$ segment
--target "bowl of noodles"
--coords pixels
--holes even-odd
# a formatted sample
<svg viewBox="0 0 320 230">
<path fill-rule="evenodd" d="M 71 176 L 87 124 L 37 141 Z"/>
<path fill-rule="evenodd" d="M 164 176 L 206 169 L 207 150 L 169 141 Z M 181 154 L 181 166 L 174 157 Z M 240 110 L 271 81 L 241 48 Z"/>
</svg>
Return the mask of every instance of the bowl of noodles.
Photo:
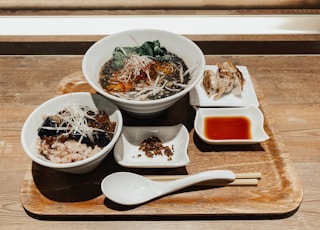
<svg viewBox="0 0 320 230">
<path fill-rule="evenodd" d="M 27 118 L 22 128 L 21 135 L 21 143 L 24 150 L 29 157 L 35 162 L 43 166 L 68 173 L 77 174 L 82 174 L 87 173 L 93 170 L 100 164 L 113 148 L 122 131 L 123 123 L 122 115 L 118 107 L 108 99 L 98 94 L 92 94 L 83 92 L 60 95 L 45 102 L 35 109 Z"/>
<path fill-rule="evenodd" d="M 82 64 L 82 70 L 85 77 L 89 84 L 100 94 L 108 98 L 124 110 L 131 114 L 141 117 L 146 117 L 155 116 L 174 104 L 191 90 L 200 81 L 205 68 L 205 59 L 203 53 L 197 45 L 186 37 L 170 32 L 160 30 L 148 29 L 136 29 L 117 33 L 103 38 L 92 45 L 87 51 L 84 56 Z"/>
</svg>

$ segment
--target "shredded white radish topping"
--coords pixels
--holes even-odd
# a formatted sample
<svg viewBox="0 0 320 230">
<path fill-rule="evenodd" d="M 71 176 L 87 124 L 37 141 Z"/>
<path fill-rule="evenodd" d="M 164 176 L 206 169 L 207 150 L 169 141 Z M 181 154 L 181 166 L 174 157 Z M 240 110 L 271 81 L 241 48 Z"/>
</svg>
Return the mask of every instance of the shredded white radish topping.
<svg viewBox="0 0 320 230">
<path fill-rule="evenodd" d="M 196 67 L 196 65 L 186 70 L 183 69 L 186 68 L 184 61 L 174 54 L 169 54 L 159 59 L 158 56 L 140 55 L 134 51 L 132 53 L 130 50 L 126 51 L 124 47 L 119 47 L 121 51 L 126 57 L 121 56 L 120 60 L 118 58 L 110 59 L 106 67 L 111 68 L 110 72 L 103 68 L 100 77 L 103 88 L 109 93 L 118 97 L 131 100 L 146 100 L 166 97 L 179 92 L 186 88 L 190 79 L 188 75 L 192 73 Z M 114 60 L 122 61 L 116 64 L 117 67 L 121 62 L 121 67 L 113 68 Z M 187 75 L 189 79 L 185 79 Z"/>
<path fill-rule="evenodd" d="M 126 92 L 109 92 L 118 97 L 127 99 L 142 100 L 146 100 L 149 96 L 153 95 L 154 96 L 158 94 L 163 94 L 165 91 L 178 92 L 182 90 L 188 86 L 183 83 L 185 76 L 193 71 L 197 67 L 195 66 L 190 68 L 183 72 L 183 67 L 179 66 L 179 82 L 175 81 L 168 81 L 163 73 L 159 72 L 157 78 L 154 80 L 151 79 L 149 73 L 150 65 L 153 61 L 151 57 L 145 56 L 140 56 L 133 53 L 127 60 L 123 69 L 119 75 L 117 79 L 118 81 L 126 83 L 131 82 L 141 75 L 141 72 L 145 72 L 147 76 L 149 82 L 142 84 L 136 84 L 135 90 Z"/>
<path fill-rule="evenodd" d="M 152 61 L 151 57 L 145 56 L 140 56 L 136 54 L 131 54 L 127 59 L 126 61 L 123 69 L 119 75 L 118 78 L 119 81 L 126 82 L 134 81 L 137 77 L 141 75 L 141 71 L 145 72 L 148 76 L 148 80 L 151 81 L 151 79 L 149 75 L 149 66 Z"/>
<path fill-rule="evenodd" d="M 96 115 L 98 111 L 97 109 L 93 109 L 87 106 L 85 106 L 73 103 L 65 108 L 65 109 L 58 114 L 54 115 L 60 119 L 59 126 L 55 127 L 49 127 L 43 126 L 40 128 L 45 129 L 56 130 L 57 132 L 62 131 L 67 131 L 62 135 L 68 135 L 72 133 L 75 134 L 79 134 L 82 136 L 81 137 L 79 141 L 80 143 L 84 137 L 88 137 L 92 142 L 94 142 L 93 135 L 93 131 L 99 131 L 104 132 L 104 130 L 99 129 L 88 126 L 87 119 L 95 119 L 95 115 Z M 88 112 L 93 112 L 93 115 L 89 115 Z"/>
</svg>

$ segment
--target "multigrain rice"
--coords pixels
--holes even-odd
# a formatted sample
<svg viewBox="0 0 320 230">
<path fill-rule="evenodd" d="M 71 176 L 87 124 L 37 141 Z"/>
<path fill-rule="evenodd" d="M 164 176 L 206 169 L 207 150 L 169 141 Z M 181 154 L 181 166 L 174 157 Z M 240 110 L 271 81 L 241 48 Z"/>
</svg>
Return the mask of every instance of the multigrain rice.
<svg viewBox="0 0 320 230">
<path fill-rule="evenodd" d="M 101 148 L 97 146 L 91 147 L 85 144 L 80 143 L 74 140 L 68 140 L 63 143 L 59 142 L 55 142 L 50 146 L 46 141 L 39 138 L 38 140 L 39 142 L 38 147 L 39 145 L 39 153 L 45 157 L 47 159 L 54 163 L 69 163 L 78 161 L 86 159 L 101 151 Z"/>
<path fill-rule="evenodd" d="M 72 104 L 54 115 L 43 117 L 43 122 L 41 126 L 38 130 L 38 135 L 39 137 L 37 143 L 39 154 L 43 156 L 50 161 L 54 163 L 70 163 L 80 161 L 88 158 L 101 151 L 105 146 L 109 144 L 112 138 L 116 123 L 109 120 L 109 116 L 105 112 L 77 104 Z"/>
</svg>

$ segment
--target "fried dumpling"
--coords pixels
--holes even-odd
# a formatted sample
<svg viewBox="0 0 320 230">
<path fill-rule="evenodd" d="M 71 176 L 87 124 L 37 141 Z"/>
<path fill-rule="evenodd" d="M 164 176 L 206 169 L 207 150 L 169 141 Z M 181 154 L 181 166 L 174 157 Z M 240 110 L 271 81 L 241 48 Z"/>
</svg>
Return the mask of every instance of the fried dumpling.
<svg viewBox="0 0 320 230">
<path fill-rule="evenodd" d="M 241 95 L 242 89 L 243 91 L 244 80 L 243 76 L 239 69 L 231 62 L 225 62 L 221 63 L 217 63 L 218 69 L 216 73 L 211 70 L 205 70 L 203 80 L 203 85 L 205 89 L 208 96 L 214 94 L 214 99 L 220 98 L 222 94 L 229 93 L 231 92 L 237 96 Z"/>
</svg>

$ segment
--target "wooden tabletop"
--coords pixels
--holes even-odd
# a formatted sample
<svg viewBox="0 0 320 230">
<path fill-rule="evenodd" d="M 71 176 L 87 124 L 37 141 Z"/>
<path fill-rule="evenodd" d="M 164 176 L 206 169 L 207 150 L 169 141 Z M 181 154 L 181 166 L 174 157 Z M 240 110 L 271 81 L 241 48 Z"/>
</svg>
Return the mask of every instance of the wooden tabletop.
<svg viewBox="0 0 320 230">
<path fill-rule="evenodd" d="M 270 216 L 256 218 L 249 215 L 233 218 L 212 218 L 188 219 L 175 221 L 173 216 L 170 220 L 154 221 L 150 220 L 144 221 L 96 221 L 84 220 L 80 221 L 72 220 L 41 220 L 33 218 L 26 213 L 20 201 L 20 189 L 21 183 L 31 162 L 22 149 L 20 142 L 20 133 L 22 125 L 29 114 L 40 104 L 55 95 L 60 81 L 66 77 L 81 71 L 82 54 L 74 53 L 45 55 L 42 51 L 39 55 L 13 54 L 0 56 L 0 108 L 1 112 L 0 123 L 0 229 L 134 229 L 230 229 L 320 229 L 320 178 L 320 154 L 320 94 L 319 87 L 320 57 L 319 52 L 311 55 L 302 53 L 289 55 L 272 53 L 267 54 L 210 54 L 206 55 L 207 64 L 214 64 L 220 61 L 231 61 L 238 65 L 247 66 L 250 74 L 256 79 L 268 105 L 302 183 L 304 194 L 303 202 L 297 211 L 287 216 L 278 218 Z M 27 44 L 31 46 L 38 44 Z"/>
<path fill-rule="evenodd" d="M 20 202 L 19 191 L 21 182 L 31 161 L 22 150 L 20 143 L 20 131 L 24 121 L 31 111 L 42 102 L 54 96 L 59 82 L 65 77 L 81 69 L 82 56 L 66 55 L 68 56 L 0 56 L 1 95 L 0 99 L 1 119 L 1 152 L 0 175 L 1 213 L 0 222 L 2 227 L 14 227 L 28 229 L 38 229 L 60 227 L 70 229 L 76 228 L 86 229 L 90 227 L 100 228 L 115 227 L 120 229 L 127 228 L 139 229 L 144 228 L 160 228 L 164 226 L 168 229 L 173 229 L 179 227 L 196 229 L 221 228 L 231 228 L 237 226 L 237 228 L 281 229 L 285 226 L 312 229 L 320 226 L 319 215 L 320 180 L 316 175 L 320 174 L 319 150 L 320 146 L 319 132 L 320 128 L 320 101 L 319 84 L 317 77 L 320 70 L 320 56 L 222 56 L 207 56 L 207 62 L 212 64 L 222 60 L 232 61 L 239 65 L 247 66 L 252 76 L 256 78 L 265 96 L 303 185 L 304 191 L 304 199 L 298 211 L 291 216 L 283 219 L 269 220 L 246 220 L 249 216 L 234 220 L 211 221 L 210 219 L 191 221 L 166 221 L 156 222 L 148 221 L 144 222 L 136 221 L 87 222 L 65 221 L 52 222 L 36 220 L 26 214 Z"/>
<path fill-rule="evenodd" d="M 240 2 L 236 0 L 227 0 L 223 1 L 213 0 L 208 1 L 196 0 L 178 0 L 174 1 L 166 0 L 159 1 L 137 0 L 120 0 L 116 1 L 110 0 L 90 0 L 92 1 L 78 0 L 58 1 L 50 0 L 30 0 L 26 1 L 20 0 L 13 1 L 7 0 L 2 0 L 0 3 L 1 9 L 20 9 L 18 10 L 27 9 L 56 9 L 77 9 L 75 10 L 84 9 L 156 9 L 200 9 L 204 8 L 209 9 L 238 9 L 236 8 L 245 9 L 254 9 L 258 8 L 275 9 L 273 8 L 282 9 L 290 9 L 313 8 L 319 7 L 319 3 L 317 1 L 299 0 L 292 1 L 290 0 L 284 0 L 280 1 L 276 0 L 270 0 L 266 1 L 260 0 L 253 1 L 249 0 L 243 0 Z"/>
</svg>

